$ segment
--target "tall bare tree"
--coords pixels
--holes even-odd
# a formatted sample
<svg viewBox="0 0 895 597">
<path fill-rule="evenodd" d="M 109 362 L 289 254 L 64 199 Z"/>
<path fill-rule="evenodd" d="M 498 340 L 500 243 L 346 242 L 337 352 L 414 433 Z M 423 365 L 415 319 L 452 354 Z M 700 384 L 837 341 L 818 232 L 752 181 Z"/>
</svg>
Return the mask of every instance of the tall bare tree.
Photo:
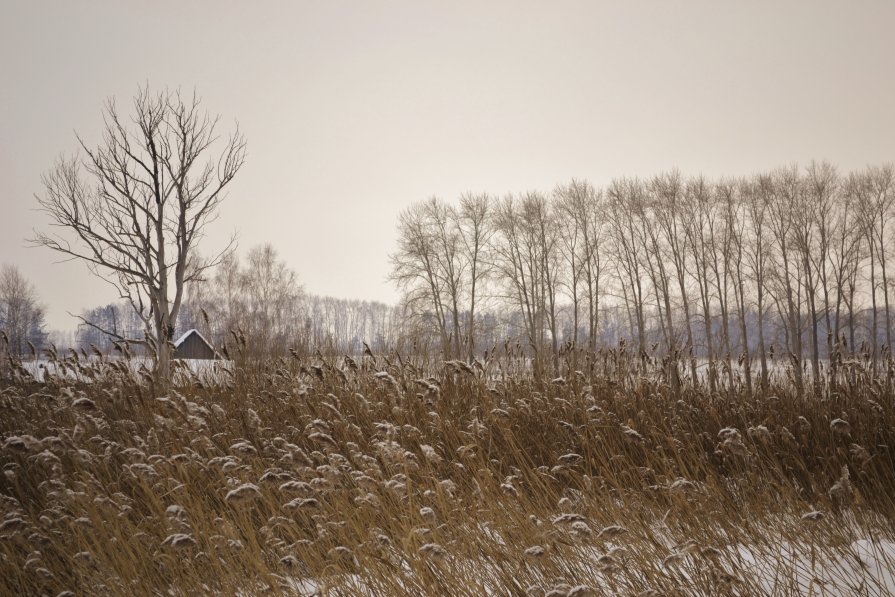
<svg viewBox="0 0 895 597">
<path fill-rule="evenodd" d="M 155 356 L 155 379 L 165 386 L 170 378 L 173 334 L 187 282 L 200 278 L 218 259 L 198 260 L 194 250 L 210 222 L 216 219 L 226 189 L 245 162 L 245 141 L 238 129 L 222 139 L 218 131 L 219 118 L 205 112 L 197 96 L 187 97 L 178 92 L 153 93 L 143 88 L 136 96 L 131 117 L 122 117 L 113 99 L 105 104 L 103 141 L 92 148 L 78 135 L 82 155 L 62 159 L 43 177 L 44 193 L 37 200 L 54 224 L 67 230 L 67 236 L 36 232 L 35 243 L 87 263 L 92 272 L 111 283 L 141 317 L 145 327 L 147 345 Z"/>
<path fill-rule="evenodd" d="M 711 231 L 711 250 L 712 254 L 711 267 L 714 274 L 721 319 L 721 340 L 724 351 L 724 366 L 727 375 L 728 387 L 732 387 L 734 382 L 734 370 L 732 364 L 730 333 L 731 328 L 730 319 L 729 297 L 733 274 L 734 229 L 730 222 L 730 204 L 734 201 L 735 183 L 730 180 L 721 180 L 714 185 L 713 192 L 714 202 L 717 215 L 714 227 Z"/>
<path fill-rule="evenodd" d="M 634 179 L 619 179 L 612 182 L 607 190 L 606 214 L 611 241 L 609 244 L 610 254 L 615 263 L 616 270 L 622 296 L 628 315 L 632 337 L 636 334 L 638 355 L 641 361 L 641 370 L 646 368 L 646 297 L 648 290 L 644 282 L 645 271 L 642 244 L 638 240 L 635 222 L 631 215 L 634 205 L 642 201 L 645 192 L 641 181 Z"/>
<path fill-rule="evenodd" d="M 692 273 L 697 282 L 702 311 L 706 347 L 705 351 L 708 368 L 707 376 L 711 390 L 715 390 L 717 383 L 715 352 L 712 325 L 712 295 L 710 274 L 712 257 L 712 231 L 716 224 L 716 213 L 711 185 L 702 177 L 698 177 L 688 181 L 685 191 L 687 214 L 684 230 L 692 260 Z"/>
<path fill-rule="evenodd" d="M 494 231 L 491 215 L 491 198 L 485 194 L 465 194 L 460 199 L 459 208 L 456 212 L 456 225 L 462 245 L 462 250 L 469 287 L 468 296 L 468 320 L 466 338 L 467 357 L 470 362 L 474 359 L 477 325 L 476 316 L 484 285 L 491 274 L 487 253 Z"/>
<path fill-rule="evenodd" d="M 742 365 L 743 377 L 746 383 L 747 391 L 751 392 L 753 388 L 751 354 L 749 344 L 749 310 L 747 306 L 746 267 L 746 231 L 748 220 L 746 215 L 750 198 L 750 186 L 745 180 L 731 181 L 723 195 L 725 225 L 728 230 L 730 241 L 731 274 L 734 278 L 734 295 L 738 312 L 740 343 L 740 356 L 739 361 Z"/>
<path fill-rule="evenodd" d="M 841 202 L 836 212 L 838 216 L 835 231 L 835 239 L 832 245 L 831 256 L 836 296 L 834 336 L 838 339 L 840 344 L 847 346 L 854 350 L 856 340 L 855 301 L 862 261 L 865 249 L 863 229 L 859 201 L 859 195 L 856 185 L 859 179 L 851 175 L 842 182 Z M 848 312 L 848 334 L 847 342 L 842 341 L 840 334 L 844 334 L 841 322 L 843 317 L 843 306 Z"/>
<path fill-rule="evenodd" d="M 678 171 L 674 171 L 654 177 L 650 185 L 654 213 L 664 238 L 664 245 L 668 252 L 668 257 L 673 265 L 684 316 L 684 325 L 687 337 L 687 344 L 686 348 L 690 355 L 691 380 L 695 383 L 697 379 L 696 360 L 694 354 L 694 338 L 690 303 L 687 285 L 687 257 L 685 228 L 686 228 L 684 204 L 685 198 L 685 184 Z"/>
<path fill-rule="evenodd" d="M 427 203 L 416 203 L 400 213 L 398 227 L 398 250 L 390 256 L 392 267 L 390 279 L 405 292 L 405 300 L 412 310 L 427 320 L 431 320 L 440 340 L 441 350 L 445 358 L 449 358 L 451 353 L 450 312 L 451 304 L 445 300 L 447 286 L 441 267 L 442 258 L 439 254 L 439 244 L 436 232 L 430 218 L 430 209 Z"/>
<path fill-rule="evenodd" d="M 798 235 L 800 248 L 803 252 L 803 258 L 809 271 L 809 307 L 811 319 L 812 353 L 812 364 L 815 380 L 819 382 L 819 367 L 820 347 L 818 327 L 822 320 L 826 331 L 826 354 L 830 357 L 833 352 L 834 341 L 831 304 L 830 255 L 832 239 L 836 227 L 839 223 L 841 201 L 839 194 L 839 177 L 834 166 L 827 162 L 813 162 L 806 168 L 803 195 L 804 215 L 800 225 L 802 232 Z M 818 310 L 816 294 L 820 293 L 823 303 L 823 308 Z"/>
<path fill-rule="evenodd" d="M 556 221 L 548 202 L 542 194 L 530 191 L 517 198 L 509 196 L 499 202 L 494 214 L 494 223 L 497 234 L 493 254 L 495 269 L 504 282 L 508 295 L 522 314 L 530 347 L 533 353 L 534 372 L 537 377 L 545 373 L 546 342 L 548 329 L 551 336 L 551 353 L 554 373 L 558 372 L 558 314 L 557 295 L 559 284 L 559 236 Z"/>
<path fill-rule="evenodd" d="M 461 308 L 463 297 L 466 264 L 463 253 L 463 241 L 458 224 L 458 216 L 454 207 L 439 199 L 433 198 L 423 203 L 425 216 L 428 222 L 435 248 L 434 259 L 437 274 L 440 279 L 444 295 L 443 302 L 448 319 L 450 344 L 449 357 L 456 358 L 461 357 L 462 334 L 461 329 Z"/>
<path fill-rule="evenodd" d="M 573 284 L 576 288 L 572 294 L 577 294 L 577 284 L 581 283 L 586 294 L 588 335 L 587 345 L 590 350 L 595 350 L 599 325 L 600 296 L 604 292 L 603 285 L 605 260 L 603 260 L 605 228 L 605 222 L 603 218 L 603 194 L 586 181 L 573 179 L 568 185 L 560 185 L 555 192 L 561 220 L 560 229 L 574 229 L 574 233 L 567 231 L 563 232 L 566 250 L 570 249 L 568 240 L 573 239 L 577 254 L 576 258 L 568 257 L 570 263 L 575 262 L 574 268 L 581 268 Z"/>
<path fill-rule="evenodd" d="M 785 308 L 784 315 L 790 354 L 793 364 L 794 381 L 799 392 L 803 390 L 802 359 L 801 315 L 800 310 L 803 269 L 803 263 L 792 254 L 797 252 L 793 238 L 801 204 L 801 181 L 796 166 L 777 169 L 770 180 L 770 188 L 769 223 L 776 249 L 778 293 Z"/>
</svg>

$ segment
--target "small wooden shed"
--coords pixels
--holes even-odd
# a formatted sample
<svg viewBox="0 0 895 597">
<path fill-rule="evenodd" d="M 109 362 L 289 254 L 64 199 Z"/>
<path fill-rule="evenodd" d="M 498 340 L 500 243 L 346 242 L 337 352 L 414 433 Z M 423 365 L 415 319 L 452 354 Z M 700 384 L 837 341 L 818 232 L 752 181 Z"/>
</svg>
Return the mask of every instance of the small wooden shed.
<svg viewBox="0 0 895 597">
<path fill-rule="evenodd" d="M 179 359 L 193 359 L 212 360 L 221 358 L 208 341 L 195 329 L 191 329 L 186 332 L 174 343 L 175 349 L 174 358 Z"/>
</svg>

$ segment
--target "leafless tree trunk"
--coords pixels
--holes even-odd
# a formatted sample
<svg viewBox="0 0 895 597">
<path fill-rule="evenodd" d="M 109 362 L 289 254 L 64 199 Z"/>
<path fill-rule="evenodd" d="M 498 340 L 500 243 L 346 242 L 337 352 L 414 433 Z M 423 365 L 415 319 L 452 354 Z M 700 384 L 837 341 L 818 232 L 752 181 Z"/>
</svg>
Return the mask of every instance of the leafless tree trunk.
<svg viewBox="0 0 895 597">
<path fill-rule="evenodd" d="M 802 274 L 802 283 L 808 303 L 812 376 L 815 384 L 820 383 L 819 362 L 819 343 L 817 302 L 816 298 L 817 290 L 817 284 L 816 275 L 819 275 L 819 268 L 815 267 L 816 263 L 825 261 L 825 247 L 819 246 L 817 219 L 814 215 L 815 204 L 812 206 L 811 180 L 800 181 L 794 202 L 793 227 L 793 245 L 800 255 Z M 820 252 L 818 260 L 812 256 Z"/>
<path fill-rule="evenodd" d="M 798 201 L 800 180 L 795 167 L 779 169 L 771 178 L 771 200 L 769 212 L 769 222 L 778 253 L 780 272 L 778 277 L 782 287 L 786 304 L 786 317 L 790 355 L 793 360 L 795 383 L 799 393 L 803 391 L 802 361 L 802 351 L 799 301 L 796 296 L 799 289 L 800 265 L 792 259 L 792 239 L 795 215 L 799 206 Z"/>
<path fill-rule="evenodd" d="M 770 246 L 768 214 L 772 190 L 771 179 L 766 176 L 760 176 L 751 182 L 748 204 L 749 230 L 751 234 L 747 254 L 752 277 L 755 284 L 759 354 L 761 369 L 761 383 L 763 391 L 768 388 L 769 376 L 767 345 L 765 338 L 765 298 L 770 262 L 769 250 Z"/>
<path fill-rule="evenodd" d="M 818 236 L 817 254 L 808 255 L 813 261 L 812 265 L 817 272 L 819 283 L 823 293 L 823 317 L 827 334 L 827 357 L 833 365 L 832 357 L 835 343 L 838 339 L 838 330 L 834 331 L 834 326 L 838 328 L 838 321 L 834 325 L 831 292 L 831 273 L 834 277 L 836 272 L 830 272 L 832 243 L 838 228 L 842 225 L 843 201 L 840 191 L 840 180 L 835 167 L 826 162 L 816 163 L 812 162 L 807 169 L 806 178 L 806 189 L 810 211 Z M 837 293 L 841 292 L 841 285 L 836 288 Z"/>
<path fill-rule="evenodd" d="M 568 185 L 559 185 L 554 194 L 562 242 L 562 253 L 567 267 L 567 283 L 572 301 L 574 338 L 573 343 L 576 347 L 579 341 L 580 311 L 582 299 L 587 303 L 586 323 L 588 328 L 586 345 L 589 350 L 595 350 L 599 321 L 599 303 L 603 273 L 601 256 L 603 227 L 600 205 L 601 196 L 588 182 L 572 180 Z M 573 352 L 573 366 L 576 366 L 577 352 Z"/>
<path fill-rule="evenodd" d="M 565 187 L 558 187 L 554 191 L 554 205 L 558 215 L 563 220 L 557 225 L 560 241 L 560 252 L 567 270 L 566 284 L 572 304 L 572 337 L 571 342 L 573 369 L 577 361 L 577 348 L 579 337 L 580 296 L 579 291 L 584 273 L 585 261 L 581 254 L 584 241 L 584 235 L 576 217 L 575 195 L 566 192 Z"/>
<path fill-rule="evenodd" d="M 749 345 L 749 333 L 746 289 L 745 280 L 745 230 L 747 223 L 746 212 L 750 197 L 751 188 L 745 181 L 730 182 L 723 190 L 722 196 L 726 234 L 729 240 L 729 251 L 727 255 L 727 267 L 733 276 L 734 297 L 738 313 L 740 342 L 740 356 L 738 360 L 743 370 L 743 377 L 746 383 L 747 391 L 751 393 L 753 389 L 752 379 L 751 356 Z"/>
<path fill-rule="evenodd" d="M 715 391 L 717 384 L 716 366 L 712 327 L 711 294 L 709 274 L 711 254 L 709 245 L 710 239 L 708 233 L 715 225 L 711 190 L 703 178 L 699 177 L 688 182 L 686 189 L 686 197 L 688 218 L 685 233 L 693 259 L 693 273 L 696 280 L 702 305 L 709 384 L 711 391 Z"/>
<path fill-rule="evenodd" d="M 623 288 L 623 296 L 629 312 L 633 314 L 633 319 L 636 324 L 638 354 L 641 360 L 641 370 L 645 371 L 646 364 L 645 293 L 643 286 L 643 258 L 641 244 L 637 240 L 634 220 L 631 216 L 632 204 L 640 200 L 643 194 L 642 184 L 638 181 L 630 179 L 620 179 L 612 182 L 607 192 L 607 216 L 611 238 L 611 248 L 619 274 L 619 281 Z"/>
<path fill-rule="evenodd" d="M 669 250 L 671 261 L 674 267 L 684 315 L 684 324 L 687 336 L 687 350 L 690 356 L 691 383 L 697 384 L 697 373 L 691 308 L 686 284 L 687 268 L 686 239 L 685 235 L 684 184 L 678 171 L 654 177 L 651 185 L 654 201 L 654 213 L 664 236 L 665 245 Z"/>
<path fill-rule="evenodd" d="M 733 190 L 733 184 L 726 181 L 722 181 L 714 185 L 713 198 L 714 208 L 716 212 L 715 221 L 715 226 L 710 229 L 710 247 L 712 258 L 709 263 L 714 275 L 721 316 L 721 339 L 724 349 L 724 356 L 728 387 L 732 389 L 734 381 L 734 373 L 732 363 L 730 336 L 730 313 L 729 306 L 730 282 L 732 267 L 730 262 L 732 247 L 731 231 L 727 218 L 727 206 L 730 201 Z"/>
<path fill-rule="evenodd" d="M 509 196 L 500 202 L 495 212 L 495 227 L 499 236 L 494 248 L 495 266 L 519 309 L 524 320 L 529 346 L 532 351 L 533 374 L 539 379 L 544 373 L 545 333 L 545 322 L 547 309 L 545 259 L 543 255 L 538 222 L 538 213 L 547 206 L 540 206 L 544 199 L 530 194 L 519 199 Z"/>
<path fill-rule="evenodd" d="M 559 375 L 559 345 L 558 322 L 558 290 L 562 280 L 562 270 L 560 265 L 558 224 L 554 213 L 546 199 L 539 194 L 528 194 L 522 204 L 530 214 L 530 218 L 535 222 L 539 245 L 538 249 L 543 263 L 542 270 L 544 290 L 543 295 L 546 300 L 545 309 L 551 336 L 551 347 L 553 375 Z"/>
<path fill-rule="evenodd" d="M 854 300 L 860 267 L 863 257 L 862 252 L 864 235 L 860 213 L 860 199 L 856 186 L 859 180 L 851 175 L 844 183 L 841 206 L 838 211 L 839 216 L 836 228 L 836 238 L 832 254 L 834 260 L 833 264 L 836 292 L 835 323 L 835 334 L 837 338 L 842 334 L 841 309 L 844 304 L 849 314 L 849 332 L 848 345 L 851 351 L 855 350 Z"/>
<path fill-rule="evenodd" d="M 647 269 L 655 295 L 660 325 L 668 354 L 674 356 L 676 349 L 676 336 L 672 317 L 673 313 L 671 303 L 670 281 L 665 264 L 664 255 L 660 245 L 658 230 L 648 203 L 648 196 L 644 192 L 643 195 L 634 197 L 632 203 L 633 210 L 632 215 L 636 220 L 639 241 L 642 245 Z M 673 383 L 677 383 L 676 374 Z M 676 362 L 673 366 L 676 372 Z"/>
<path fill-rule="evenodd" d="M 491 273 L 485 256 L 494 232 L 491 216 L 491 199 L 486 195 L 465 195 L 461 197 L 457 225 L 463 245 L 464 256 L 469 274 L 469 320 L 467 334 L 467 357 L 470 362 L 474 359 L 476 335 L 476 316 L 480 290 Z"/>
<path fill-rule="evenodd" d="M 462 354 L 461 347 L 460 309 L 463 277 L 465 265 L 462 260 L 462 249 L 461 238 L 457 225 L 458 217 L 455 210 L 441 201 L 433 198 L 425 203 L 426 214 L 434 233 L 435 249 L 434 256 L 438 274 L 441 278 L 446 295 L 445 303 L 450 320 L 451 330 L 450 337 L 451 341 L 450 358 L 460 358 Z"/>
</svg>

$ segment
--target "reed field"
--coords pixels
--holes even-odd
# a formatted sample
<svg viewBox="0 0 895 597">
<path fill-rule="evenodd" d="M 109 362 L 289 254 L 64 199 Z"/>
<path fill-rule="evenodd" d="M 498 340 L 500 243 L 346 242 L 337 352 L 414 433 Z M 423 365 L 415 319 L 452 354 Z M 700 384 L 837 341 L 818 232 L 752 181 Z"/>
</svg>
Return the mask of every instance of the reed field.
<svg viewBox="0 0 895 597">
<path fill-rule="evenodd" d="M 892 362 L 874 375 L 859 354 L 798 393 L 784 372 L 751 394 L 740 381 L 712 392 L 698 382 L 671 387 L 654 364 L 646 368 L 623 347 L 563 355 L 562 377 L 537 381 L 514 355 L 496 350 L 483 362 L 432 362 L 384 354 L 360 358 L 294 357 L 259 362 L 237 355 L 225 374 L 209 380 L 183 367 L 179 384 L 161 394 L 147 377 L 118 359 L 50 356 L 77 375 L 49 375 L 39 384 L 15 361 L 0 391 L 0 595 L 531 595 L 539 597 L 598 595 L 885 595 L 895 593 L 895 412 Z"/>
</svg>

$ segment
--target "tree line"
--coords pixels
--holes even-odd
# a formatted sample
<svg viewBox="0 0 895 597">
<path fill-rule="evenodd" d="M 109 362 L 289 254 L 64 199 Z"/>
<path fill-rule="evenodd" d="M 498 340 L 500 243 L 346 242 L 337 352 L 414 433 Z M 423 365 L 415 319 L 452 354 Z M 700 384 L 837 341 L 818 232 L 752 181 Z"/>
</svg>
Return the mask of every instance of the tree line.
<svg viewBox="0 0 895 597">
<path fill-rule="evenodd" d="M 383 349 L 400 344 L 402 317 L 395 307 L 376 302 L 325 297 L 307 293 L 299 282 L 297 276 L 271 244 L 265 244 L 250 249 L 243 260 L 234 251 L 224 258 L 211 277 L 190 283 L 179 325 L 179 329 L 197 328 L 217 346 L 241 344 L 248 354 L 258 358 L 287 355 L 291 351 L 306 355 L 315 350 L 331 354 L 359 354 L 365 341 Z"/>
<path fill-rule="evenodd" d="M 4 263 L 0 269 L 0 350 L 8 350 L 12 355 L 23 356 L 39 351 L 45 342 L 47 335 L 45 328 L 45 310 L 32 283 L 28 281 L 16 266 Z"/>
<path fill-rule="evenodd" d="M 175 327 L 175 336 L 195 328 L 219 350 L 228 354 L 237 346 L 253 358 L 265 358 L 289 355 L 291 350 L 304 356 L 316 350 L 328 355 L 361 354 L 366 341 L 375 351 L 400 347 L 406 331 L 400 307 L 377 302 L 327 297 L 306 293 L 296 275 L 271 244 L 252 247 L 242 257 L 235 251 L 224 256 L 211 275 L 190 282 Z M 128 302 L 117 302 L 87 310 L 81 316 L 82 323 L 76 335 L 77 346 L 89 352 L 94 345 L 100 352 L 109 353 L 114 350 L 115 342 L 123 338 L 134 340 L 144 335 L 143 323 Z"/>
<path fill-rule="evenodd" d="M 398 215 L 398 249 L 390 256 L 392 277 L 412 315 L 446 358 L 472 358 L 483 349 L 482 334 L 490 337 L 485 313 L 499 313 L 506 332 L 515 333 L 536 374 L 557 371 L 562 351 L 595 351 L 621 339 L 645 362 L 650 358 L 664 359 L 671 383 L 704 375 L 713 389 L 739 372 L 751 386 L 753 377 L 766 385 L 774 360 L 791 361 L 797 387 L 803 385 L 806 372 L 818 380 L 825 366 L 835 367 L 848 355 L 866 356 L 874 371 L 892 352 L 889 260 L 895 210 L 895 171 L 890 163 L 844 174 L 829 162 L 813 162 L 803 169 L 793 165 L 746 177 L 711 180 L 703 176 L 686 177 L 676 170 L 645 178 L 618 178 L 602 189 L 580 179 L 558 186 L 550 193 L 535 191 L 502 196 L 466 194 L 454 203 L 435 198 L 413 204 Z"/>
<path fill-rule="evenodd" d="M 37 204 L 60 233 L 36 231 L 32 243 L 85 262 L 92 272 L 114 285 L 142 326 L 144 349 L 153 356 L 155 382 L 167 386 L 176 328 L 199 312 L 213 336 L 232 330 L 239 344 L 253 337 L 258 354 L 282 352 L 289 344 L 326 341 L 327 333 L 339 350 L 356 347 L 353 329 L 409 351 L 471 360 L 500 344 L 529 360 L 536 375 L 558 371 L 561 352 L 590 353 L 621 344 L 636 351 L 644 368 L 648 360 L 660 358 L 672 383 L 704 374 L 713 388 L 741 371 L 750 385 L 754 374 L 766 386 L 772 362 L 789 359 L 799 388 L 806 372 L 818 380 L 825 362 L 835 368 L 846 355 L 864 357 L 874 370 L 890 359 L 892 343 L 889 260 L 895 195 L 891 164 L 843 174 L 827 162 L 813 162 L 805 169 L 789 166 L 743 178 L 713 180 L 667 172 L 647 179 L 618 178 L 602 189 L 576 179 L 547 193 L 536 191 L 504 196 L 466 194 L 453 204 L 436 198 L 411 205 L 398 218 L 398 247 L 391 257 L 391 278 L 404 294 L 402 305 L 390 309 L 341 305 L 339 314 L 321 298 L 310 317 L 294 279 L 268 250 L 250 254 L 245 268 L 229 256 L 231 245 L 202 259 L 196 249 L 245 161 L 246 143 L 237 126 L 225 135 L 195 95 L 144 89 L 138 90 L 130 117 L 122 116 L 113 98 L 106 103 L 101 138 L 94 146 L 77 136 L 80 153 L 59 159 L 45 175 Z"/>
</svg>

